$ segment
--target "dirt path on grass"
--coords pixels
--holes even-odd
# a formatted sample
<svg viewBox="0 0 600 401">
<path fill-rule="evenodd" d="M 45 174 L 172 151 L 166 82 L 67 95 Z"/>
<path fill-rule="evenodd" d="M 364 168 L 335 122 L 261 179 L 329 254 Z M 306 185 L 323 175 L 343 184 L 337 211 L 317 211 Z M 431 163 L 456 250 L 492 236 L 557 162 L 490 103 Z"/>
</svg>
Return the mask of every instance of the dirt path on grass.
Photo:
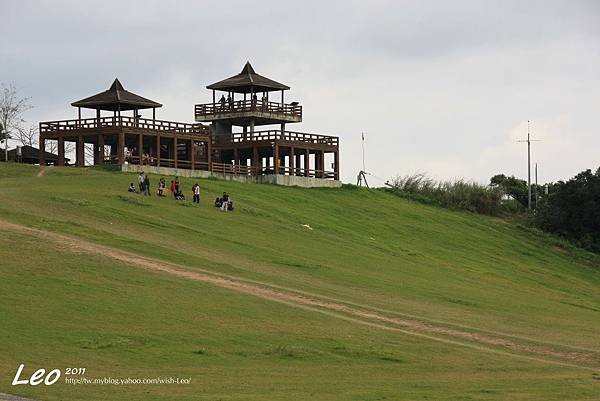
<svg viewBox="0 0 600 401">
<path fill-rule="evenodd" d="M 392 330 L 441 342 L 475 348 L 479 350 L 498 353 L 545 362 L 595 370 L 600 368 L 600 352 L 563 349 L 567 347 L 555 347 L 530 341 L 523 341 L 496 336 L 492 334 L 453 328 L 418 320 L 393 317 L 366 307 L 351 306 L 343 303 L 319 299 L 318 295 L 312 296 L 301 295 L 290 290 L 284 290 L 230 276 L 194 269 L 160 260 L 141 256 L 131 252 L 121 250 L 52 232 L 0 220 L 0 228 L 25 234 L 53 242 L 57 248 L 72 252 L 83 253 L 110 258 L 126 264 L 165 273 L 182 278 L 199 281 L 250 295 L 316 311 L 339 318 L 386 330 Z"/>
</svg>

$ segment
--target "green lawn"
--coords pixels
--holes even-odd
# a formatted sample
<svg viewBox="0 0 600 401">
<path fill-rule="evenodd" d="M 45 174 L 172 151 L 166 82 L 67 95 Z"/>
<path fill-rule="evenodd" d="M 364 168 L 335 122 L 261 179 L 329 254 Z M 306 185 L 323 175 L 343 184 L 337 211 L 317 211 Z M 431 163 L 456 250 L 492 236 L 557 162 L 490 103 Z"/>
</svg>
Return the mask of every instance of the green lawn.
<svg viewBox="0 0 600 401">
<path fill-rule="evenodd" d="M 528 400 L 599 399 L 600 379 L 591 371 L 485 352 L 364 325 L 207 285 L 127 266 L 105 257 L 84 255 L 8 230 L 0 230 L 0 392 L 32 396 L 45 400 L 217 400 L 417 400 Z M 193 183 L 199 181 L 203 191 L 201 206 L 126 193 L 127 186 L 136 176 L 102 169 L 49 168 L 41 177 L 35 167 L 1 164 L 0 169 L 0 218 L 188 266 L 254 280 L 403 316 L 416 316 L 426 321 L 572 349 L 600 351 L 600 265 L 598 257 L 565 246 L 551 238 L 531 233 L 507 221 L 421 205 L 378 191 L 355 189 L 306 189 L 261 185 L 248 185 L 212 180 L 181 180 L 187 196 Z M 191 385 L 71 386 L 60 384 L 48 388 L 10 387 L 13 374 L 21 361 L 29 367 L 86 367 L 89 377 L 192 377 Z M 212 200 L 223 191 L 229 191 L 238 209 L 233 213 L 223 213 L 212 207 Z M 154 188 L 158 177 L 151 176 Z"/>
</svg>

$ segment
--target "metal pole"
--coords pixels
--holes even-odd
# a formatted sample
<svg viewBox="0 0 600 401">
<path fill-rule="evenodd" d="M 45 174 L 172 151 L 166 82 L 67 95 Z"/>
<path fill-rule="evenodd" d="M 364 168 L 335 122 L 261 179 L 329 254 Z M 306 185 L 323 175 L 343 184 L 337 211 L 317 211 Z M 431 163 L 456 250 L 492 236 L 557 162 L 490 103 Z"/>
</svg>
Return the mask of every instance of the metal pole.
<svg viewBox="0 0 600 401">
<path fill-rule="evenodd" d="M 530 154 L 530 150 L 531 146 L 530 135 L 528 131 L 528 137 L 527 141 L 528 149 L 528 209 L 531 210 L 532 191 L 531 190 L 531 173 Z"/>
</svg>

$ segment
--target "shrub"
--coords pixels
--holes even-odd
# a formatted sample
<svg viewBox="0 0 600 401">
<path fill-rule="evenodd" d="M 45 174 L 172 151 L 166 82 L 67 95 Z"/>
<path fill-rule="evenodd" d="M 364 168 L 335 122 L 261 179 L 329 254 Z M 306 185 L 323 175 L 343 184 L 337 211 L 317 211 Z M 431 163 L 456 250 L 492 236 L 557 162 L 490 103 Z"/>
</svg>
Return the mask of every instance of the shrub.
<svg viewBox="0 0 600 401">
<path fill-rule="evenodd" d="M 388 191 L 400 196 L 428 204 L 433 204 L 445 207 L 466 210 L 477 213 L 491 215 L 497 215 L 503 212 L 510 212 L 516 209 L 510 200 L 503 200 L 503 193 L 500 189 L 462 180 L 450 181 L 437 181 L 420 173 L 412 175 L 400 176 L 392 180 L 391 186 Z"/>
</svg>

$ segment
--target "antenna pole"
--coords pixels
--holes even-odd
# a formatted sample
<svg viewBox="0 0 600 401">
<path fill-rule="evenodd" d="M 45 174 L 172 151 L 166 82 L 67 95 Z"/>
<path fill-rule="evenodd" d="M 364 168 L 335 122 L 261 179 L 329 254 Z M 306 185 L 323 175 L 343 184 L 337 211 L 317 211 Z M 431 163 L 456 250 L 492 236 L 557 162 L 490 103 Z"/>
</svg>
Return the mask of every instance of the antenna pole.
<svg viewBox="0 0 600 401">
<path fill-rule="evenodd" d="M 531 165 L 530 161 L 531 151 L 530 128 L 530 122 L 528 119 L 528 134 L 527 139 L 528 153 L 528 157 L 527 161 L 528 165 L 528 209 L 531 210 L 532 193 L 531 188 Z"/>
<path fill-rule="evenodd" d="M 363 168 L 362 170 L 363 172 L 366 171 L 365 164 L 365 154 L 364 143 L 365 139 L 364 136 L 364 132 L 361 132 L 362 144 L 362 164 Z"/>
</svg>

